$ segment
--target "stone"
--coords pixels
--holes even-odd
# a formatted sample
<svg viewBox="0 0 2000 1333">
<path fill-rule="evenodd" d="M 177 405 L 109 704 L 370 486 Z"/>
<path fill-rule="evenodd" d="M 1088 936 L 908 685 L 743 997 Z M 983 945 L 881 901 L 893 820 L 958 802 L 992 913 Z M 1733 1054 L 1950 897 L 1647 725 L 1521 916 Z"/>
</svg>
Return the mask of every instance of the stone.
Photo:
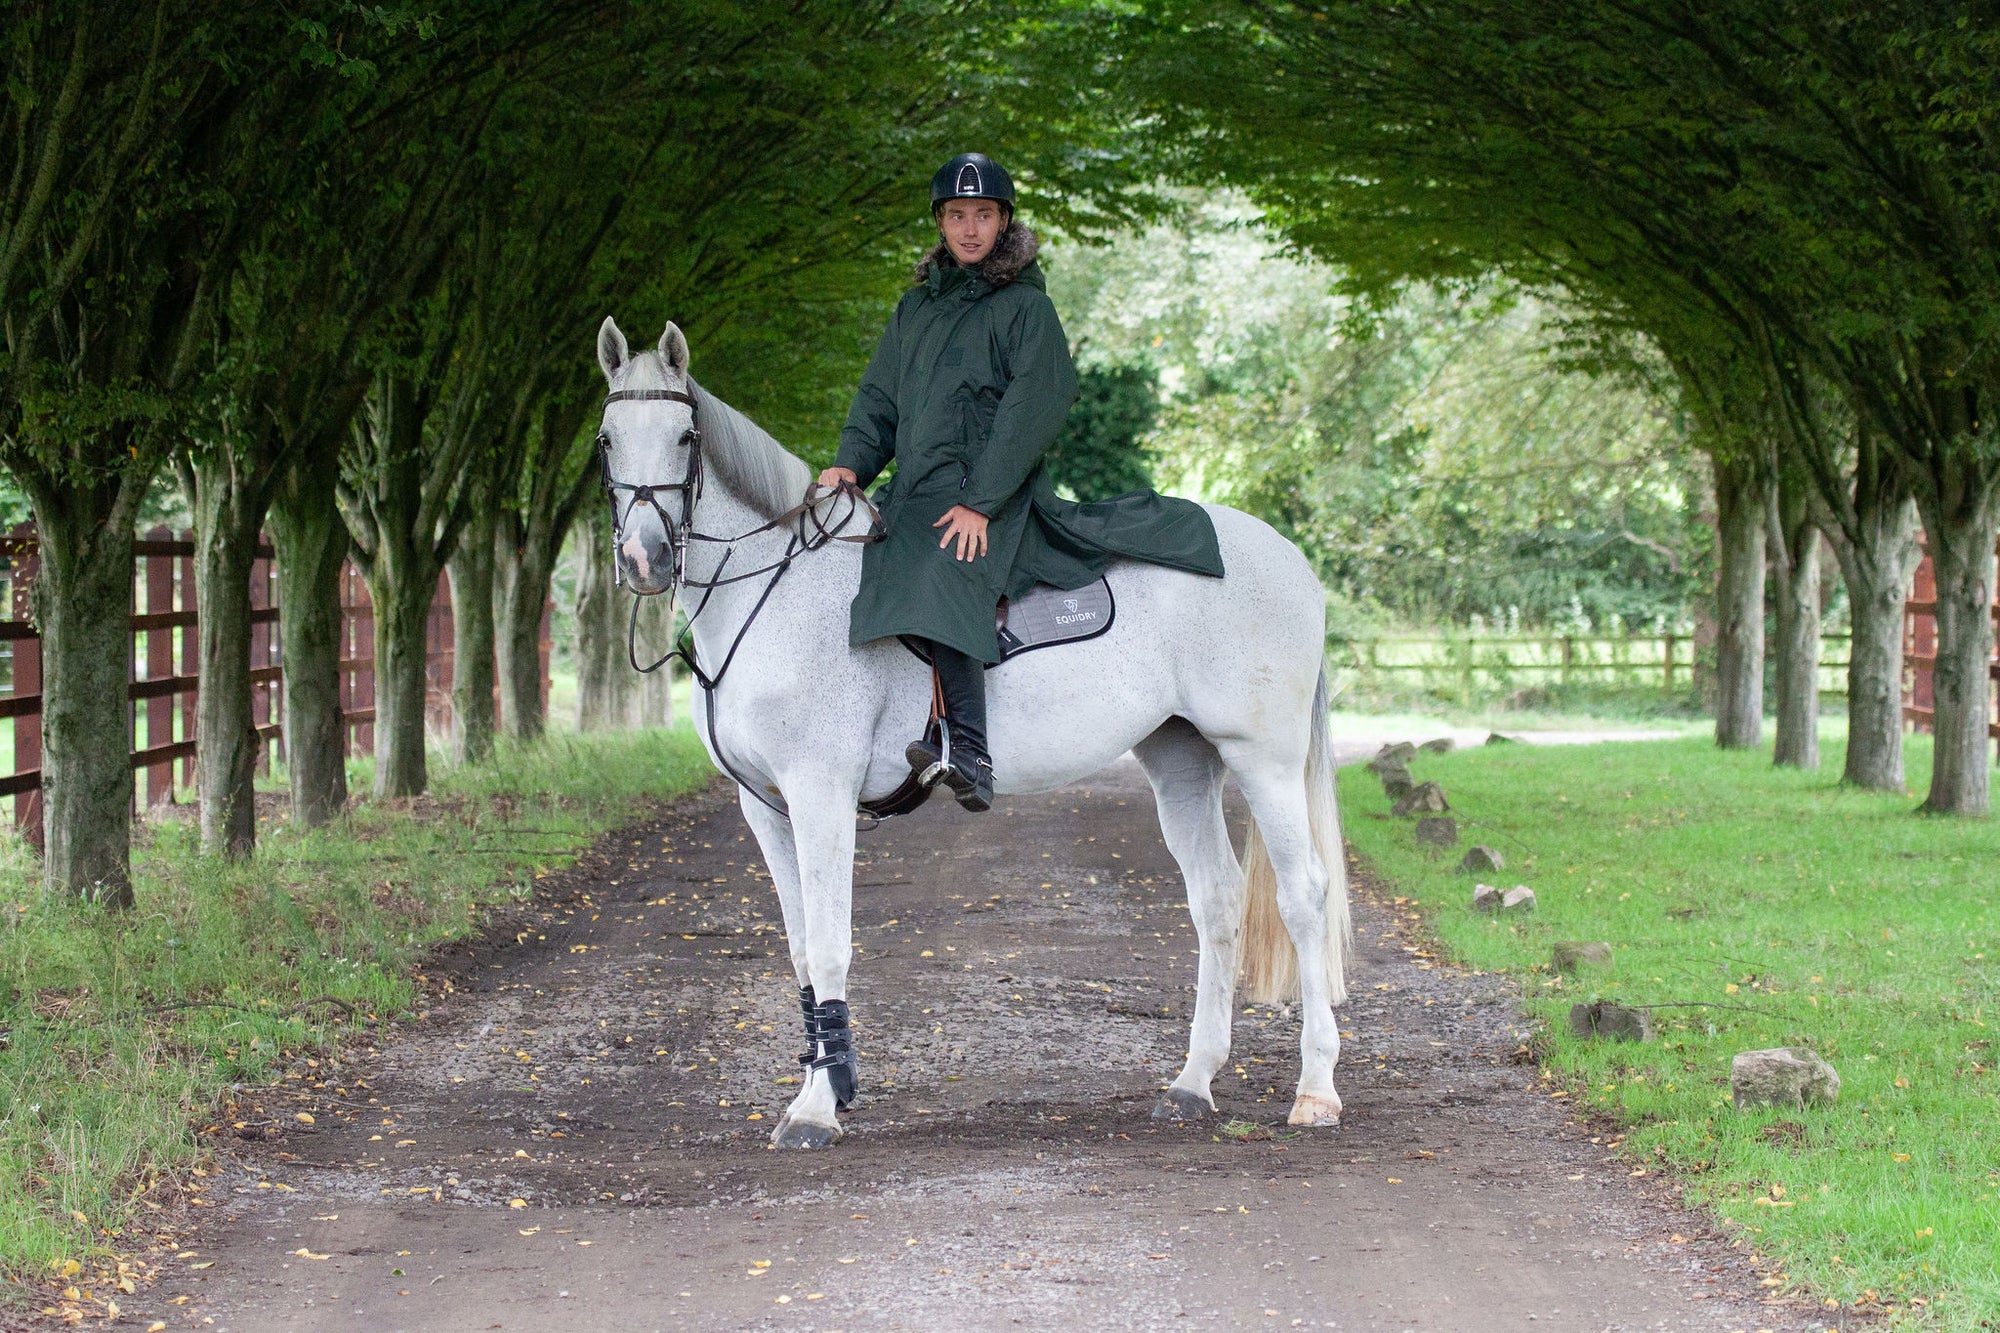
<svg viewBox="0 0 2000 1333">
<path fill-rule="evenodd" d="M 1813 1103 L 1834 1104 L 1838 1099 L 1841 1081 L 1833 1067 L 1813 1050 L 1805 1047 L 1784 1047 L 1740 1052 L 1732 1060 L 1730 1084 L 1737 1109 L 1765 1106 L 1798 1109 Z"/>
<path fill-rule="evenodd" d="M 1369 761 L 1366 767 L 1385 783 L 1399 778 L 1407 782 L 1412 780 L 1410 771 L 1406 763 L 1399 759 L 1390 759 L 1379 758 Z"/>
<path fill-rule="evenodd" d="M 1417 747 L 1407 741 L 1382 745 L 1375 757 L 1377 761 L 1388 760 L 1405 764 L 1417 754 Z"/>
<path fill-rule="evenodd" d="M 1473 892 L 1472 905 L 1475 912 L 1492 913 L 1500 910 L 1503 896 L 1501 890 L 1494 886 L 1485 884 L 1476 884 Z"/>
<path fill-rule="evenodd" d="M 1509 912 L 1526 912 L 1535 910 L 1537 904 L 1534 892 L 1524 886 L 1516 886 L 1505 893 L 1502 900 L 1502 910 Z"/>
<path fill-rule="evenodd" d="M 1393 802 L 1399 802 L 1415 789 L 1415 783 L 1406 773 L 1400 777 L 1383 779 L 1384 794 Z"/>
<path fill-rule="evenodd" d="M 1396 802 L 1392 812 L 1397 818 L 1413 814 L 1427 814 L 1444 813 L 1451 809 L 1441 786 L 1435 782 L 1425 782 L 1415 786 Z"/>
<path fill-rule="evenodd" d="M 1470 848 L 1461 862 L 1460 869 L 1466 873 L 1498 872 L 1504 868 L 1504 858 L 1496 849 L 1485 845 L 1475 845 Z"/>
<path fill-rule="evenodd" d="M 1459 839 L 1456 821 L 1449 815 L 1425 815 L 1419 817 L 1416 827 L 1416 838 L 1420 845 L 1444 848 L 1455 846 Z"/>
<path fill-rule="evenodd" d="M 1612 947 L 1608 942 L 1563 941 L 1555 943 L 1552 950 L 1552 967 L 1559 973 L 1573 973 L 1589 968 L 1610 968 L 1614 962 Z"/>
<path fill-rule="evenodd" d="M 1572 1034 L 1580 1039 L 1647 1042 L 1653 1040 L 1648 1011 L 1624 1006 L 1609 1002 L 1576 1003 L 1570 1010 L 1569 1021 Z"/>
<path fill-rule="evenodd" d="M 1455 747 L 1455 742 L 1450 736 L 1430 739 L 1424 742 L 1418 747 L 1422 751 L 1434 754 L 1447 754 L 1452 752 Z"/>
<path fill-rule="evenodd" d="M 1516 743 L 1516 738 L 1497 732 L 1490 732 L 1484 743 L 1489 746 L 1494 745 Z"/>
</svg>

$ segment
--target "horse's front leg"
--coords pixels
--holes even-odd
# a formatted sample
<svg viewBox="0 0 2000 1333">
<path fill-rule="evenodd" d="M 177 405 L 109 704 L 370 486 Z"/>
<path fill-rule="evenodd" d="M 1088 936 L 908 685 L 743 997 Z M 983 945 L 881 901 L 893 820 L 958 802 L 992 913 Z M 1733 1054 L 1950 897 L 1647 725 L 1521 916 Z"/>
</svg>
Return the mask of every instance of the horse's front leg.
<svg viewBox="0 0 2000 1333">
<path fill-rule="evenodd" d="M 791 855 L 782 876 L 774 857 L 773 874 L 784 907 L 788 942 L 803 1001 L 807 1002 L 807 1055 L 802 1057 L 804 1085 L 781 1117 L 772 1137 L 775 1146 L 812 1148 L 828 1146 L 842 1135 L 836 1112 L 856 1098 L 856 1063 L 852 1051 L 846 1000 L 852 936 L 851 913 L 856 798 L 860 780 L 831 774 L 787 782 L 790 823 L 758 805 L 751 824 L 768 850 L 765 826 L 783 830 Z M 755 800 L 745 800 L 747 817 Z"/>
<path fill-rule="evenodd" d="M 799 993 L 807 1035 L 808 1053 L 800 1058 L 801 1065 L 809 1065 L 813 1054 L 811 1036 L 816 999 L 811 986 L 805 951 L 805 918 L 796 851 L 790 822 L 739 787 L 739 805 L 765 857 L 779 899 L 787 944 Z"/>
</svg>

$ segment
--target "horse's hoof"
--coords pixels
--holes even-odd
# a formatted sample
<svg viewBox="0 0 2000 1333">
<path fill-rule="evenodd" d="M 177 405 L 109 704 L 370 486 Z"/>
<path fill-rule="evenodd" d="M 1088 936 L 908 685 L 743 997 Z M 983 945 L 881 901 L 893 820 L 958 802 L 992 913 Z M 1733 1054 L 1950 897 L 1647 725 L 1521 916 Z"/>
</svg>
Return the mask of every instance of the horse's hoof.
<svg viewBox="0 0 2000 1333">
<path fill-rule="evenodd" d="M 1211 1108 L 1203 1098 L 1187 1090 L 1170 1087 L 1160 1096 L 1150 1116 L 1156 1120 L 1187 1122 L 1199 1121 L 1211 1113 Z"/>
<path fill-rule="evenodd" d="M 773 1146 L 782 1149 L 816 1149 L 830 1147 L 841 1137 L 842 1131 L 837 1125 L 824 1125 L 788 1118 L 781 1121 L 773 1135 Z"/>
<path fill-rule="evenodd" d="M 1299 1095 L 1288 1117 L 1288 1124 L 1296 1126 L 1335 1127 L 1339 1126 L 1342 1106 L 1337 1097 L 1324 1097 L 1313 1095 Z"/>
</svg>

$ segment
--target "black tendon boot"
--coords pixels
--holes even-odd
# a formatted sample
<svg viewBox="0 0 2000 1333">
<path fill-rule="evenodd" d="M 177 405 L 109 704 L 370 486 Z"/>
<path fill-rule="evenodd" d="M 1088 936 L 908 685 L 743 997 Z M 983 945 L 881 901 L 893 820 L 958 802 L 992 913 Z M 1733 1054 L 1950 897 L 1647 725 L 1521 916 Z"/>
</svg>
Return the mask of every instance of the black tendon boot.
<svg viewBox="0 0 2000 1333">
<path fill-rule="evenodd" d="M 942 776 L 963 808 L 976 812 L 987 811 L 992 805 L 993 777 L 987 740 L 984 677 L 984 665 L 980 660 L 936 642 L 931 643 L 942 693 L 949 741 L 949 763 Z"/>
<path fill-rule="evenodd" d="M 808 1051 L 799 1058 L 809 1074 L 814 1069 L 826 1069 L 838 1109 L 847 1109 L 854 1103 L 858 1091 L 858 1068 L 849 1033 L 849 1010 L 846 1000 L 834 1000 L 808 1006 L 806 1002 L 812 995 L 812 987 L 801 989 L 802 1008 L 806 1011 Z"/>
</svg>

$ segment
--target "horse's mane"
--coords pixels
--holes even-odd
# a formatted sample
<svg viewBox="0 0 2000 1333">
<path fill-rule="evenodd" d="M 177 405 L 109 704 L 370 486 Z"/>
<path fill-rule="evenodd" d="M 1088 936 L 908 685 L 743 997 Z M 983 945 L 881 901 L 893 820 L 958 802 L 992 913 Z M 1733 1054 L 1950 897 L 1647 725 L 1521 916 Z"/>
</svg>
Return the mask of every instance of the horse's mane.
<svg viewBox="0 0 2000 1333">
<path fill-rule="evenodd" d="M 701 433 L 703 457 L 729 489 L 767 519 L 798 505 L 814 476 L 807 465 L 746 416 L 700 386 L 692 377 L 674 372 L 656 350 L 635 355 L 619 381 L 620 388 L 679 388 L 684 386 L 696 399 L 696 424 Z"/>
</svg>

